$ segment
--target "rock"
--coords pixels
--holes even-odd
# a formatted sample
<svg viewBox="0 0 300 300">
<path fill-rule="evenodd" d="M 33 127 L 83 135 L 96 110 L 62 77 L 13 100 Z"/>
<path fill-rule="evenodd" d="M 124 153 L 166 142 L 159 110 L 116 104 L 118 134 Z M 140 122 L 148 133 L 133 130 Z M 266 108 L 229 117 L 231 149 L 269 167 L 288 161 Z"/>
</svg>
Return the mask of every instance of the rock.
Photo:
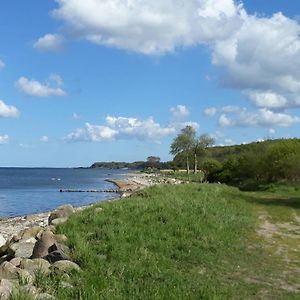
<svg viewBox="0 0 300 300">
<path fill-rule="evenodd" d="M 50 223 L 55 226 L 65 223 L 68 219 L 67 217 L 63 217 L 65 218 L 59 218 L 55 219 Z"/>
<path fill-rule="evenodd" d="M 19 294 L 21 295 L 25 295 L 23 294 L 29 295 L 33 297 L 37 294 L 37 288 L 34 286 L 30 284 L 26 284 L 28 285 L 21 286 L 19 289 Z"/>
<path fill-rule="evenodd" d="M 12 282 L 6 279 L 1 279 L 0 282 L 0 298 L 1 300 L 5 300 L 9 299 L 10 296 L 14 288 L 14 286 Z"/>
<path fill-rule="evenodd" d="M 69 256 L 70 255 L 70 251 L 69 247 L 63 244 L 56 243 L 49 248 L 49 253 L 50 253 L 54 251 L 59 251 L 63 252 L 67 255 Z"/>
<path fill-rule="evenodd" d="M 67 241 L 67 237 L 65 235 L 61 234 L 56 234 L 54 237 L 57 242 L 60 243 L 65 243 Z"/>
<path fill-rule="evenodd" d="M 53 300 L 57 299 L 53 296 L 47 293 L 40 293 L 42 294 L 38 294 L 35 299 L 38 300 Z"/>
<path fill-rule="evenodd" d="M 43 231 L 43 228 L 39 226 L 35 226 L 27 229 L 22 230 L 19 234 L 19 236 L 22 238 L 20 239 L 36 238 L 39 232 Z"/>
<path fill-rule="evenodd" d="M 74 271 L 79 271 L 81 270 L 79 266 L 75 263 L 67 260 L 62 260 L 55 262 L 52 266 L 52 268 L 56 271 L 60 273 L 66 273 Z"/>
<path fill-rule="evenodd" d="M 30 274 L 34 274 L 38 271 L 44 274 L 48 274 L 49 273 L 50 263 L 47 261 L 43 259 L 39 258 L 35 259 L 24 259 L 21 261 L 20 268 L 24 269 L 30 273 Z"/>
<path fill-rule="evenodd" d="M 14 255 L 16 257 L 26 258 L 30 258 L 32 256 L 33 250 L 35 246 L 36 240 L 34 239 L 32 240 L 30 239 L 26 241 L 21 240 L 20 242 L 10 245 L 8 249 L 8 254 Z"/>
<path fill-rule="evenodd" d="M 55 251 L 54 251 L 50 253 L 46 256 L 43 258 L 46 259 L 48 262 L 53 263 L 54 263 L 58 261 L 65 260 L 70 260 L 70 257 L 63 252 L 58 250 L 57 250 Z"/>
<path fill-rule="evenodd" d="M 24 283 L 32 283 L 33 281 L 33 277 L 25 270 L 20 269 L 16 267 L 9 262 L 4 262 L 0 267 L 0 279 L 16 280 L 17 281 L 21 280 Z"/>
<path fill-rule="evenodd" d="M 62 281 L 60 284 L 61 287 L 65 289 L 72 289 L 75 287 L 73 285 L 65 281 Z"/>
<path fill-rule="evenodd" d="M 0 267 L 0 279 L 13 279 L 11 280 L 17 279 L 19 278 L 18 271 L 19 269 L 9 262 L 4 262 Z"/>
<path fill-rule="evenodd" d="M 1 257 L 0 258 L 0 266 L 3 262 L 7 261 L 10 261 L 13 257 L 13 255 L 9 254 L 7 254 Z"/>
<path fill-rule="evenodd" d="M 54 236 L 54 234 L 50 231 L 46 230 L 48 231 L 44 231 L 41 237 L 36 243 L 33 250 L 32 257 L 30 258 L 41 258 L 47 256 L 49 252 L 48 251 L 49 248 L 56 242 Z"/>
<path fill-rule="evenodd" d="M 22 259 L 21 257 L 16 257 L 12 259 L 11 258 L 10 263 L 17 267 L 19 267 L 21 263 Z"/>
<path fill-rule="evenodd" d="M 6 243 L 6 239 L 2 236 L 4 235 L 0 234 L 0 247 L 4 246 Z"/>
<path fill-rule="evenodd" d="M 16 268 L 17 269 L 18 277 L 19 281 L 20 281 L 24 284 L 32 284 L 34 280 L 34 274 L 30 274 L 27 270 Z"/>
<path fill-rule="evenodd" d="M 6 254 L 7 254 L 7 249 L 8 251 L 9 244 L 8 243 L 0 247 L 0 257 Z"/>
<path fill-rule="evenodd" d="M 65 206 L 58 207 L 55 211 L 51 213 L 48 220 L 50 226 L 51 225 L 53 224 L 53 220 L 63 218 L 67 218 L 71 216 L 75 211 L 72 205 L 63 205 Z"/>
<path fill-rule="evenodd" d="M 12 236 L 12 237 L 9 242 L 8 244 L 16 243 L 17 242 L 21 240 L 21 237 L 17 235 L 16 235 Z"/>
<path fill-rule="evenodd" d="M 17 269 L 15 266 L 8 262 L 5 262 L 1 264 L 0 269 L 0 279 L 16 279 L 18 278 Z"/>
<path fill-rule="evenodd" d="M 49 248 L 49 254 L 43 258 L 45 259 L 51 263 L 55 263 L 56 261 L 65 260 L 71 260 L 70 255 L 70 249 L 65 245 L 59 244 L 57 243 L 55 244 Z"/>
</svg>

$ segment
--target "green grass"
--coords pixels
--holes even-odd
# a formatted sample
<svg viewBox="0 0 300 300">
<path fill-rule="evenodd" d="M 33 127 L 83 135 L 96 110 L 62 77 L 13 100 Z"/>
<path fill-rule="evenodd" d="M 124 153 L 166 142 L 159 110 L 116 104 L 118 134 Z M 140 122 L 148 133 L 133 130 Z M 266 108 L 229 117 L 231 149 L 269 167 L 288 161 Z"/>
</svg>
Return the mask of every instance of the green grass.
<svg viewBox="0 0 300 300">
<path fill-rule="evenodd" d="M 299 299 L 300 295 L 291 289 L 299 284 L 299 276 L 300 262 L 298 239 L 291 235 L 277 235 L 270 240 L 262 239 L 256 231 L 263 221 L 258 217 L 264 215 L 271 222 L 278 225 L 288 221 L 291 225 L 296 214 L 300 216 L 300 197 L 296 190 L 276 187 L 277 191 L 254 192 L 242 192 L 235 188 L 222 185 L 204 184 L 188 184 L 176 186 L 156 186 L 138 192 L 129 198 L 100 204 L 75 215 L 57 229 L 68 236 L 73 258 L 82 267 L 82 272 L 72 274 L 68 277 L 54 274 L 47 276 L 37 273 L 35 283 L 40 292 L 46 292 L 54 295 L 59 299 L 209 299 Z M 14 294 L 11 300 L 26 300 L 31 298 L 23 294 Z M 62 283 L 68 281 L 73 285 L 74 289 L 66 288 Z M 277 254 L 279 248 L 284 250 L 284 255 Z M 291 233 L 285 227 L 283 233 Z"/>
<path fill-rule="evenodd" d="M 178 180 L 187 181 L 194 183 L 202 183 L 204 179 L 204 174 L 201 172 L 196 173 L 196 174 L 191 171 L 190 174 L 180 172 L 176 172 L 169 174 L 160 173 L 161 176 L 178 179 Z"/>
<path fill-rule="evenodd" d="M 270 257 L 270 252 L 264 249 L 263 242 L 255 233 L 257 222 L 257 210 L 262 204 L 256 203 L 257 197 L 223 185 L 190 184 L 177 186 L 156 186 L 139 192 L 130 198 L 101 204 L 75 215 L 65 224 L 59 227 L 59 231 L 69 236 L 69 244 L 73 252 L 73 258 L 82 267 L 82 273 L 71 276 L 71 283 L 75 286 L 72 291 L 61 291 L 56 294 L 59 299 L 235 299 L 258 298 L 261 294 L 278 299 L 293 298 L 293 294 L 283 290 L 276 286 L 271 286 L 266 278 L 281 271 L 282 265 L 280 261 Z M 102 207 L 102 211 L 96 208 Z"/>
</svg>

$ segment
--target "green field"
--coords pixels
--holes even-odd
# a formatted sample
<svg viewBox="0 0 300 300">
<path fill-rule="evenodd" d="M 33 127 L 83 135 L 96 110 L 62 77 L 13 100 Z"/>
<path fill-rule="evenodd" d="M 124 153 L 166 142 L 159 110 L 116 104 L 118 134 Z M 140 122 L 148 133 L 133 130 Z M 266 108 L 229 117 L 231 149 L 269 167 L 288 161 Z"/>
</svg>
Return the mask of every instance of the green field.
<svg viewBox="0 0 300 300">
<path fill-rule="evenodd" d="M 68 236 L 74 259 L 82 268 L 82 272 L 71 276 L 70 281 L 74 289 L 59 288 L 59 278 L 44 284 L 46 291 L 51 286 L 52 292 L 57 289 L 56 295 L 60 299 L 300 299 L 300 294 L 296 293 L 300 285 L 300 246 L 299 242 L 300 224 L 300 198 L 297 189 L 278 189 L 274 191 L 250 193 L 241 192 L 237 189 L 223 185 L 203 184 L 188 184 L 176 186 L 157 186 L 143 190 L 128 198 L 101 204 L 77 214 L 58 230 Z"/>
</svg>

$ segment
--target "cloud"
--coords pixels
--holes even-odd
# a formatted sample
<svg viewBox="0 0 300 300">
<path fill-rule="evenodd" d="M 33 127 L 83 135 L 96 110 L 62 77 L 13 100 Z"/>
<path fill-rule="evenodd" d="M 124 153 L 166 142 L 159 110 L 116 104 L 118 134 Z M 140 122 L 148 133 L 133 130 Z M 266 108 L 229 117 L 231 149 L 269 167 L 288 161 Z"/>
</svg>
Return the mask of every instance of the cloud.
<svg viewBox="0 0 300 300">
<path fill-rule="evenodd" d="M 245 92 L 245 93 L 254 104 L 258 107 L 263 107 L 276 109 L 279 108 L 283 108 L 287 106 L 288 102 L 287 98 L 283 96 L 270 91 L 261 92 L 257 91 L 253 90 L 255 91 L 251 91 Z"/>
<path fill-rule="evenodd" d="M 280 12 L 268 17 L 248 14 L 240 1 L 228 0 L 162 0 L 158 1 L 142 0 L 108 0 L 104 1 L 94 0 L 79 1 L 75 0 L 56 0 L 58 7 L 52 11 L 52 16 L 63 21 L 65 33 L 71 38 L 84 39 L 93 43 L 150 55 L 160 55 L 188 47 L 205 44 L 211 51 L 213 65 L 222 69 L 224 76 L 220 79 L 223 85 L 240 91 L 258 108 L 277 109 L 300 107 L 300 31 L 300 25 L 296 19 L 291 19 L 285 16 Z"/>
<path fill-rule="evenodd" d="M 223 127 L 269 127 L 273 126 L 286 127 L 299 123 L 300 123 L 300 118 L 296 116 L 292 116 L 286 113 L 282 113 L 274 112 L 266 108 L 262 108 L 255 112 L 249 112 L 245 109 L 238 113 L 232 116 L 228 116 L 227 114 L 222 114 L 219 118 L 219 125 Z"/>
<path fill-rule="evenodd" d="M 36 80 L 23 77 L 19 78 L 15 85 L 18 89 L 27 95 L 37 97 L 63 96 L 65 96 L 68 94 L 61 88 L 62 82 L 62 81 L 59 75 L 54 75 L 56 79 L 54 80 L 54 78 L 52 74 L 49 79 L 51 81 L 47 83 L 42 83 Z M 51 86 L 51 82 L 53 82 L 53 80 L 55 86 Z M 60 79 L 59 83 L 58 81 L 58 76 Z"/>
<path fill-rule="evenodd" d="M 209 117 L 213 117 L 217 112 L 218 111 L 216 107 L 208 107 L 210 108 L 206 108 L 204 111 L 204 115 L 208 116 Z"/>
<path fill-rule="evenodd" d="M 268 134 L 274 135 L 276 132 L 276 130 L 272 128 L 270 128 L 268 132 L 270 133 Z"/>
<path fill-rule="evenodd" d="M 49 140 L 48 136 L 42 136 L 40 139 L 40 141 L 44 143 L 48 143 L 49 141 Z"/>
<path fill-rule="evenodd" d="M 9 136 L 7 135 L 2 135 L 4 136 L 0 136 L 0 145 L 3 145 L 8 143 L 9 141 Z"/>
<path fill-rule="evenodd" d="M 20 113 L 17 108 L 13 106 L 7 105 L 4 101 L 0 100 L 0 118 L 15 118 L 19 117 Z"/>
<path fill-rule="evenodd" d="M 60 19 L 65 23 L 65 31 L 74 36 L 85 39 L 96 44 L 119 48 L 151 55 L 172 52 L 176 49 L 225 38 L 229 36 L 231 32 L 238 29 L 240 25 L 240 13 L 242 9 L 242 5 L 235 5 L 232 0 L 192 0 L 188 1 L 182 0 L 175 1 L 167 0 L 154 1 L 144 0 L 109 0 L 105 1 L 91 0 L 82 1 L 72 0 L 56 0 L 58 7 L 51 13 L 55 18 Z"/>
<path fill-rule="evenodd" d="M 130 139 L 147 140 L 155 142 L 159 142 L 162 138 L 167 136 L 176 132 L 175 128 L 170 126 L 164 127 L 154 121 L 153 118 L 142 119 L 134 118 L 121 117 L 107 116 L 104 125 L 93 125 L 87 122 L 84 127 L 73 132 L 66 136 L 65 140 L 69 141 L 73 141 L 99 142 L 116 140 L 123 139 Z"/>
<path fill-rule="evenodd" d="M 0 70 L 4 68 L 5 67 L 5 63 L 0 59 Z"/>
<path fill-rule="evenodd" d="M 77 120 L 81 118 L 81 116 L 75 112 L 72 114 L 72 118 L 75 120 Z"/>
<path fill-rule="evenodd" d="M 210 107 L 205 109 L 204 111 L 204 115 L 209 116 L 207 117 L 212 117 L 216 115 L 217 113 L 221 112 L 230 113 L 235 112 L 239 112 L 244 109 L 242 108 L 237 106 L 233 106 L 229 105 L 230 106 L 224 106 L 220 108 L 214 107 Z"/>
<path fill-rule="evenodd" d="M 63 36 L 59 34 L 45 34 L 44 36 L 40 38 L 34 43 L 33 47 L 40 50 L 45 51 L 57 52 L 62 50 L 65 40 Z"/>
<path fill-rule="evenodd" d="M 230 105 L 229 106 L 225 106 L 221 108 L 221 112 L 230 113 L 235 112 L 239 112 L 244 109 L 238 106 L 234 106 Z"/>
<path fill-rule="evenodd" d="M 170 110 L 170 111 L 172 114 L 174 118 L 178 119 L 182 118 L 187 117 L 190 113 L 186 106 L 182 105 L 177 105 L 176 107 L 172 107 Z"/>
<path fill-rule="evenodd" d="M 49 84 L 51 84 L 52 81 L 55 84 L 59 87 L 63 86 L 63 80 L 61 76 L 57 74 L 53 73 L 49 76 L 49 82 L 50 82 Z"/>
<path fill-rule="evenodd" d="M 226 86 L 240 90 L 247 95 L 252 102 L 259 107 L 273 108 L 290 107 L 297 105 L 295 98 L 300 90 L 300 74 L 299 70 L 300 66 L 300 25 L 294 20 L 287 18 L 281 13 L 274 14 L 272 17 L 264 17 L 252 16 L 245 13 L 242 17 L 243 22 L 238 30 L 232 32 L 231 37 L 223 40 L 217 40 L 213 46 L 213 63 L 217 66 L 223 67 L 225 71 L 223 82 Z"/>
</svg>

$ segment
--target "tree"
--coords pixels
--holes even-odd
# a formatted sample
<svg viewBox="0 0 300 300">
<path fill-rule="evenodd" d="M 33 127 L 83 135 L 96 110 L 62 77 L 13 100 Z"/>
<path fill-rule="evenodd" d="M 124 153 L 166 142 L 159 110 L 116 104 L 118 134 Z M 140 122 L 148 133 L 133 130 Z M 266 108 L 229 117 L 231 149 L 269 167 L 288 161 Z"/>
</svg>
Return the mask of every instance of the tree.
<svg viewBox="0 0 300 300">
<path fill-rule="evenodd" d="M 188 175 L 190 173 L 189 164 L 189 152 L 193 149 L 195 142 L 196 131 L 195 130 L 192 126 L 186 126 L 186 127 L 181 130 L 181 131 L 173 141 L 171 145 L 171 149 L 170 152 L 172 155 L 176 155 L 180 153 L 185 153 L 186 159 L 186 163 L 187 171 Z"/>
<path fill-rule="evenodd" d="M 151 156 L 147 157 L 147 167 L 156 168 L 158 168 L 160 163 L 160 157 L 154 156 Z"/>
<path fill-rule="evenodd" d="M 203 155 L 206 149 L 214 144 L 214 139 L 207 134 L 202 134 L 198 139 L 194 139 L 193 147 L 194 157 L 194 173 L 197 173 L 198 163 L 197 155 L 198 155 L 200 151 L 202 155 Z"/>
</svg>

